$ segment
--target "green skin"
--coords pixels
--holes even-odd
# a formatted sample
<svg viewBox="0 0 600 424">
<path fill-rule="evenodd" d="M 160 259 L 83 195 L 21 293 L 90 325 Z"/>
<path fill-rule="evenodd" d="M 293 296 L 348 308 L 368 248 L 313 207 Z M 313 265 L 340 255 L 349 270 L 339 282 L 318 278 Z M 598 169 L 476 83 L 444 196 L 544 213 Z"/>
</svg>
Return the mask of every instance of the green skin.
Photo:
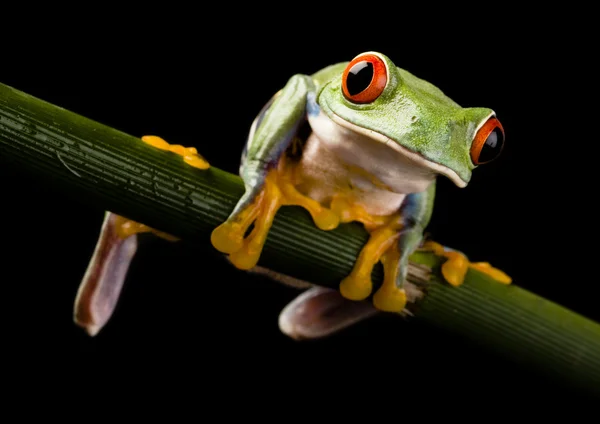
<svg viewBox="0 0 600 424">
<path fill-rule="evenodd" d="M 281 156 L 289 146 L 301 124 L 307 120 L 312 124 L 311 118 L 321 114 L 347 129 L 359 133 L 382 143 L 393 143 L 395 154 L 399 151 L 419 166 L 433 173 L 447 176 L 459 187 L 466 186 L 475 167 L 470 156 L 471 145 L 478 129 L 495 113 L 489 108 L 463 108 L 446 96 L 435 86 L 395 66 L 390 59 L 379 53 L 371 52 L 383 59 L 387 69 L 387 84 L 379 97 L 369 104 L 355 104 L 344 97 L 342 90 L 342 74 L 348 62 L 331 65 L 310 76 L 298 74 L 293 76 L 286 85 L 263 109 L 253 125 L 242 158 L 240 173 L 245 183 L 246 191 L 227 221 L 234 220 L 237 215 L 254 200 L 264 185 L 264 179 L 269 169 L 276 165 Z M 397 285 L 402 288 L 407 271 L 408 258 L 419 246 L 431 216 L 435 191 L 435 180 L 424 189 L 417 192 L 407 193 L 399 209 L 406 224 L 402 231 L 398 242 L 401 255 Z"/>
</svg>

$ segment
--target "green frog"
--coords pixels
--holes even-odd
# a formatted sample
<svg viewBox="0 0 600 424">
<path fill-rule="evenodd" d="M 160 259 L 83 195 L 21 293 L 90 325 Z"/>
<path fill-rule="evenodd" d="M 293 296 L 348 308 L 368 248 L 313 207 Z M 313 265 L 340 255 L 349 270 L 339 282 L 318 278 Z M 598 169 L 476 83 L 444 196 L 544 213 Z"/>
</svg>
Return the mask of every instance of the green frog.
<svg viewBox="0 0 600 424">
<path fill-rule="evenodd" d="M 228 218 L 212 232 L 211 242 L 217 250 L 227 255 L 232 264 L 241 270 L 255 270 L 275 215 L 281 206 L 292 205 L 307 209 L 319 230 L 334 230 L 340 223 L 361 222 L 369 233 L 369 239 L 361 251 L 350 274 L 340 282 L 339 292 L 314 287 L 299 297 L 306 303 L 318 301 L 346 307 L 355 314 L 343 314 L 344 320 L 322 327 L 321 335 L 378 311 L 401 313 L 408 303 L 405 287 L 409 257 L 419 248 L 428 248 L 447 258 L 441 270 L 447 282 L 455 286 L 461 285 L 469 266 L 494 276 L 500 283 L 510 284 L 510 277 L 487 263 L 470 263 L 464 254 L 432 242 L 424 242 L 423 233 L 431 218 L 434 201 L 437 175 L 448 177 L 457 187 L 466 187 L 474 169 L 499 157 L 504 147 L 504 130 L 494 111 L 483 107 L 465 108 L 458 105 L 435 86 L 394 65 L 390 58 L 379 52 L 364 52 L 347 62 L 331 65 L 311 75 L 298 74 L 291 77 L 285 86 L 270 99 L 251 125 L 239 172 L 245 185 L 245 192 Z M 210 165 L 194 150 L 170 145 L 158 137 L 148 136 L 141 139 L 157 147 L 180 154 L 191 165 L 205 170 Z M 128 227 L 134 230 L 123 232 L 122 241 L 140 232 L 153 230 L 120 217 L 107 215 L 105 226 L 112 220 L 112 229 Z M 293 319 L 299 319 L 299 300 L 280 317 L 280 328 L 293 337 Z M 82 282 L 80 293 L 88 286 L 99 287 L 109 285 L 120 288 L 126 271 L 121 260 L 121 272 L 113 282 Z M 370 274 L 378 261 L 383 263 L 384 277 L 381 287 L 374 293 Z M 79 310 L 92 315 L 90 306 L 93 290 L 88 290 L 87 301 L 79 300 Z M 111 267 L 106 262 L 100 263 L 99 252 L 89 267 Z M 272 277 L 283 281 L 291 278 L 270 273 Z M 118 295 L 111 294 L 109 303 L 114 304 Z M 356 303 L 371 298 L 370 305 Z M 321 304 L 315 309 L 322 311 L 328 309 Z M 307 285 L 311 282 L 294 282 Z"/>
</svg>

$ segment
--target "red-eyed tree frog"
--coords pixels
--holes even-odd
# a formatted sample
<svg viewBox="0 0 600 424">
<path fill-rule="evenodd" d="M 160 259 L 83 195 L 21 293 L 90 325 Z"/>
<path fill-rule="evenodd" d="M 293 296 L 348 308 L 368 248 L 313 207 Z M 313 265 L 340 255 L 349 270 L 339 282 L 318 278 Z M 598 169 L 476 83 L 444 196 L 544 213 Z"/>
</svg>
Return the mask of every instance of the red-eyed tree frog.
<svg viewBox="0 0 600 424">
<path fill-rule="evenodd" d="M 211 242 L 217 250 L 227 255 L 231 263 L 239 269 L 266 273 L 277 280 L 307 287 L 312 285 L 260 268 L 257 264 L 274 218 L 280 206 L 295 205 L 307 209 L 317 227 L 325 231 L 336 228 L 339 224 L 356 221 L 362 223 L 371 236 L 358 257 L 351 273 L 339 283 L 339 291 L 312 286 L 283 310 L 279 323 L 283 333 L 296 338 L 312 338 L 330 334 L 378 311 L 401 313 L 407 304 L 405 285 L 409 257 L 422 246 L 448 258 L 442 269 L 446 281 L 455 286 L 461 285 L 469 266 L 494 276 L 501 283 L 511 283 L 510 277 L 486 263 L 470 263 L 463 254 L 433 242 L 423 243 L 423 233 L 431 218 L 437 175 L 448 177 L 458 188 L 467 186 L 474 168 L 498 158 L 504 147 L 504 130 L 493 110 L 486 108 L 462 108 L 433 85 L 394 65 L 388 57 L 378 52 L 365 52 L 346 62 L 329 66 L 312 75 L 297 74 L 265 105 L 251 125 L 239 172 L 245 185 L 245 192 L 228 218 L 212 232 Z M 75 320 L 92 334 L 96 333 L 111 316 L 136 247 L 135 234 L 153 229 L 107 212 L 96 250 L 80 287 L 75 308 Z M 187 163 L 202 170 L 210 166 L 194 149 L 170 145 L 157 136 L 146 136 L 141 140 L 156 147 L 182 155 Z M 372 294 L 371 271 L 380 260 L 383 264 L 384 280 L 380 288 Z"/>
</svg>

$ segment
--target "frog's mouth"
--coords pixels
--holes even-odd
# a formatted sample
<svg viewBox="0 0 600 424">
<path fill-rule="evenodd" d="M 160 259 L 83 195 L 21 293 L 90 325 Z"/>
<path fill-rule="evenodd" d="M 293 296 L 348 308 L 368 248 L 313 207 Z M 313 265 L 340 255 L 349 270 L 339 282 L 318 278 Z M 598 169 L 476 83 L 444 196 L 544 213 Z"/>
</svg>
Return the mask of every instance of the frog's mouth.
<svg viewBox="0 0 600 424">
<path fill-rule="evenodd" d="M 412 151 L 400 145 L 389 137 L 375 131 L 355 125 L 347 121 L 330 111 L 328 115 L 332 121 L 339 125 L 352 131 L 363 135 L 379 142 L 383 143 L 390 148 L 400 153 L 410 160 L 421 166 L 428 168 L 437 173 L 447 177 L 458 187 L 463 188 L 467 186 L 468 182 L 463 180 L 455 171 L 445 166 L 429 160 L 419 153 Z"/>
</svg>

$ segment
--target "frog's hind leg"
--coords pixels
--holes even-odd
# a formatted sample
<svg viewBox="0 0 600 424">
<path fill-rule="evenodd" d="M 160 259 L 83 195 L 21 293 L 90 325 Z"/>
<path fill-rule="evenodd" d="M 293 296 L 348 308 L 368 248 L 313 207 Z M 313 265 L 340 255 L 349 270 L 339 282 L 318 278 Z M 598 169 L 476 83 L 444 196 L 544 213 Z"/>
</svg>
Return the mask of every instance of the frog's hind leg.
<svg viewBox="0 0 600 424">
<path fill-rule="evenodd" d="M 380 312 L 369 302 L 356 302 L 345 299 L 338 290 L 314 285 L 312 283 L 259 266 L 257 266 L 248 272 L 261 275 L 292 288 L 305 290 L 299 294 L 281 310 L 278 321 L 280 332 L 295 340 L 304 340 L 315 339 L 330 336 L 371 317 Z"/>
<path fill-rule="evenodd" d="M 356 302 L 345 299 L 337 290 L 315 286 L 300 294 L 281 311 L 278 321 L 280 332 L 295 340 L 306 340 L 327 337 L 378 314 L 380 312 L 368 301 Z"/>
<path fill-rule="evenodd" d="M 106 212 L 97 243 L 85 273 L 79 286 L 74 305 L 74 319 L 75 323 L 86 330 L 88 334 L 94 336 L 103 328 L 112 315 L 118 302 L 129 267 L 138 248 L 138 235 L 144 233 L 151 233 L 169 241 L 177 241 L 178 239 L 169 234 L 156 230 L 140 223 L 111 212 Z M 161 138 L 156 136 L 145 136 L 140 139 L 145 143 L 159 149 L 171 152 L 181 156 L 185 163 L 199 169 L 208 169 L 211 165 L 192 147 L 184 147 L 180 145 L 171 145 Z"/>
<path fill-rule="evenodd" d="M 106 212 L 94 252 L 79 286 L 74 306 L 74 320 L 77 325 L 85 329 L 89 335 L 94 336 L 103 328 L 113 314 L 117 304 L 131 263 L 138 249 L 138 234 L 145 233 L 152 233 L 170 241 L 176 241 L 176 238 L 111 212 Z"/>
<path fill-rule="evenodd" d="M 280 207 L 286 205 L 296 205 L 305 208 L 311 215 L 315 223 L 320 229 L 327 230 L 335 228 L 339 223 L 339 217 L 330 210 L 323 207 L 317 202 L 301 194 L 295 187 L 293 163 L 289 163 L 287 156 L 283 154 L 279 160 L 277 166 L 270 169 L 259 169 L 254 172 L 255 178 L 248 178 L 252 183 L 246 185 L 246 191 L 226 221 L 217 227 L 211 234 L 211 241 L 214 247 L 223 253 L 229 254 L 230 261 L 239 269 L 251 269 L 257 264 L 269 231 L 271 227 L 276 214 Z M 246 234 L 253 224 L 250 234 Z"/>
</svg>

